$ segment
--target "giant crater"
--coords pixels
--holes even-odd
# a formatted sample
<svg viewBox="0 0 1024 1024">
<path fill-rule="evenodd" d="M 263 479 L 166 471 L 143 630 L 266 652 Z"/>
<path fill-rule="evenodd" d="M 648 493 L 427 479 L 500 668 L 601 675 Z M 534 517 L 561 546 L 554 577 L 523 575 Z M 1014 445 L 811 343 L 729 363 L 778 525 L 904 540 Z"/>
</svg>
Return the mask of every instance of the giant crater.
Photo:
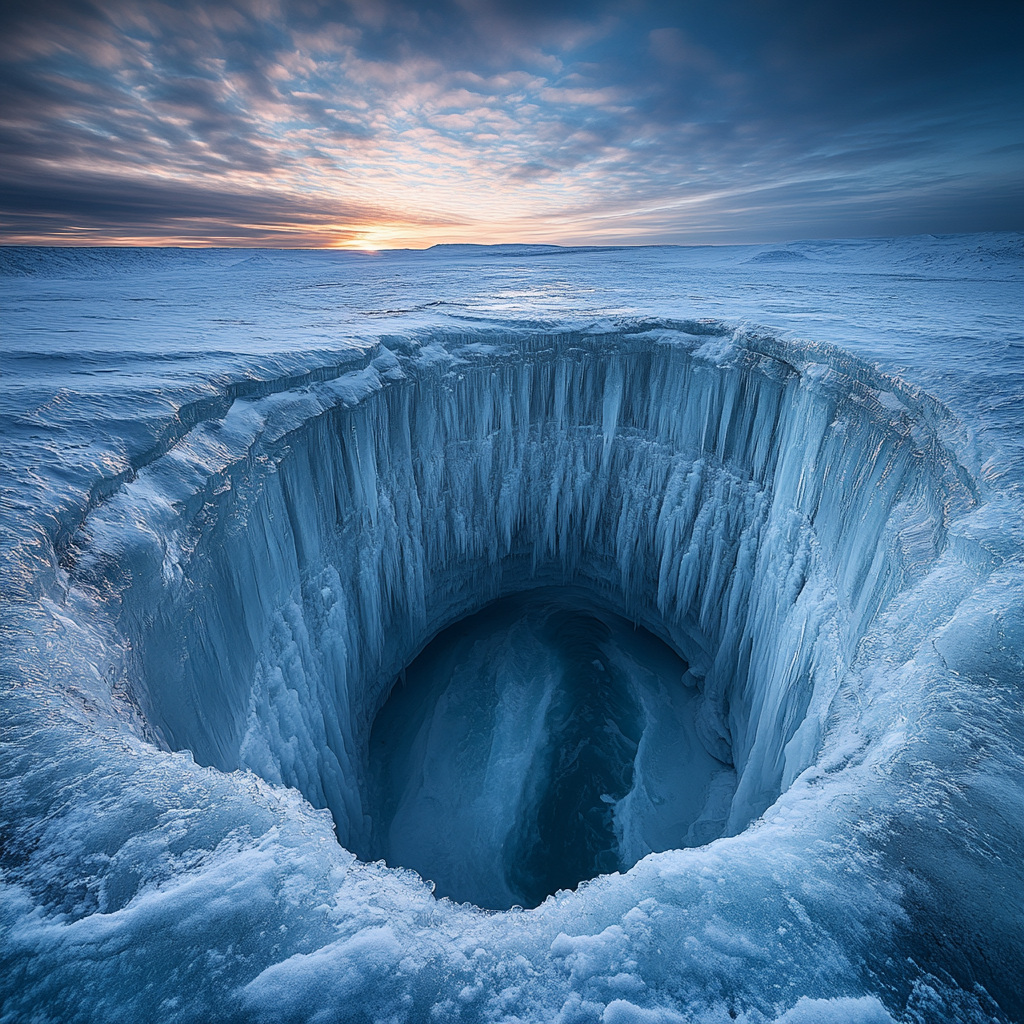
<svg viewBox="0 0 1024 1024">
<path fill-rule="evenodd" d="M 627 871 L 647 854 L 736 836 L 757 820 L 816 758 L 833 701 L 865 632 L 891 598 L 919 578 L 943 547 L 948 514 L 973 502 L 970 482 L 939 439 L 942 407 L 835 349 L 805 349 L 703 323 L 641 324 L 596 333 L 529 328 L 384 337 L 367 347 L 356 366 L 236 397 L 223 414 L 183 423 L 180 439 L 89 515 L 68 558 L 77 583 L 118 593 L 117 627 L 128 643 L 133 694 L 151 739 L 225 771 L 247 769 L 331 812 L 339 842 L 362 858 L 419 871 L 440 896 L 494 910 L 531 905 L 596 875 Z"/>
</svg>

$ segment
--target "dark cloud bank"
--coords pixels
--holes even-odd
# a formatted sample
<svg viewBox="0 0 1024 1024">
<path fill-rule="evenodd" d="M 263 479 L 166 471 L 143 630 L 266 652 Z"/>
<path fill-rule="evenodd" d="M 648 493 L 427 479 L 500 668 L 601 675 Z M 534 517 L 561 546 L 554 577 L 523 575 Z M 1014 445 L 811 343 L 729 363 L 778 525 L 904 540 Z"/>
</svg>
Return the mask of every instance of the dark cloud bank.
<svg viewBox="0 0 1024 1024">
<path fill-rule="evenodd" d="M 8 2 L 0 20 L 1 155 L 0 234 L 8 241 L 96 242 L 131 239 L 239 244 L 354 244 L 371 229 L 387 237 L 488 241 L 489 209 L 518 239 L 685 242 L 1024 228 L 1024 103 L 1022 3 L 949 4 L 681 3 L 455 2 L 444 4 L 282 2 L 256 0 L 225 4 Z"/>
</svg>

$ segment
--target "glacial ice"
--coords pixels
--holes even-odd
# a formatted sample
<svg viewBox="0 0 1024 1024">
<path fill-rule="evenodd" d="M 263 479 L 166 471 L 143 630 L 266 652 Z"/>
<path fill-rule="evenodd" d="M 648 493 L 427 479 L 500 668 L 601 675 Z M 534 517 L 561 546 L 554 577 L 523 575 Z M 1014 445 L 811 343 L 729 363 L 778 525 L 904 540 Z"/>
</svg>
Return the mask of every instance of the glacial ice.
<svg viewBox="0 0 1024 1024">
<path fill-rule="evenodd" d="M 133 467 L 99 456 L 85 498 L 32 511 L 41 431 L 71 392 L 56 389 L 13 419 L 28 455 L 16 496 L 25 512 L 4 557 L 12 596 L 5 627 L 4 896 L 4 1020 L 210 1019 L 265 1020 L 857 1021 L 1006 1020 L 1019 1013 L 1021 839 L 1006 809 L 1019 804 L 1024 585 L 1016 476 L 998 472 L 1000 428 L 980 461 L 959 419 L 936 399 L 844 350 L 708 320 L 609 315 L 584 321 L 574 311 L 556 319 L 406 317 L 302 365 L 218 379 L 167 417 L 156 385 L 134 383 L 135 413 L 98 400 L 116 438 L 141 431 Z M 736 274 L 804 275 L 815 251 L 787 259 L 744 251 Z M 434 289 L 455 257 L 415 270 Z M 1017 377 L 990 372 L 992 387 L 1011 403 Z M 315 281 L 316 262 L 299 263 L 298 291 Z M 234 356 L 190 356 L 224 373 Z M 494 292 L 512 271 L 485 263 Z M 74 427 L 83 442 L 102 447 L 94 427 Z"/>
<path fill-rule="evenodd" d="M 398 673 L 436 631 L 496 599 L 545 582 L 584 586 L 619 613 L 663 636 L 685 659 L 701 693 L 692 718 L 706 752 L 738 773 L 723 834 L 742 832 L 815 757 L 826 709 L 867 623 L 932 562 L 944 539 L 944 511 L 973 504 L 970 488 L 929 430 L 909 427 L 875 390 L 822 363 L 802 374 L 764 344 L 732 351 L 719 336 L 645 329 L 624 334 L 492 336 L 381 344 L 366 366 L 315 387 L 234 404 L 222 421 L 202 425 L 94 512 L 77 571 L 94 589 L 114 585 L 122 595 L 119 633 L 132 639 L 132 671 L 143 713 L 161 743 L 226 771 L 246 768 L 331 810 L 341 844 L 359 849 L 371 830 L 363 774 L 369 728 Z M 225 465 L 224 448 L 239 445 L 239 461 Z"/>
</svg>

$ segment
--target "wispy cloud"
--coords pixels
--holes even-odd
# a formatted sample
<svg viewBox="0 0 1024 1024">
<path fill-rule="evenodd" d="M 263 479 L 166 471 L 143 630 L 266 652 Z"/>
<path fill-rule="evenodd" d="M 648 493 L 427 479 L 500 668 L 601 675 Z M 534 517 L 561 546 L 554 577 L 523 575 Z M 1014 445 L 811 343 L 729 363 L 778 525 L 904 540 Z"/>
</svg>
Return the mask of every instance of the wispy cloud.
<svg viewBox="0 0 1024 1024">
<path fill-rule="evenodd" d="M 1021 149 L 1021 5 L 864 4 L 841 11 L 828 4 L 731 2 L 694 9 L 653 2 L 515 4 L 484 0 L 429 4 L 268 0 L 206 3 L 21 1 L 7 6 L 0 28 L 0 237 L 7 241 L 146 241 L 182 244 L 424 245 L 439 241 L 696 241 L 1024 227 Z"/>
</svg>

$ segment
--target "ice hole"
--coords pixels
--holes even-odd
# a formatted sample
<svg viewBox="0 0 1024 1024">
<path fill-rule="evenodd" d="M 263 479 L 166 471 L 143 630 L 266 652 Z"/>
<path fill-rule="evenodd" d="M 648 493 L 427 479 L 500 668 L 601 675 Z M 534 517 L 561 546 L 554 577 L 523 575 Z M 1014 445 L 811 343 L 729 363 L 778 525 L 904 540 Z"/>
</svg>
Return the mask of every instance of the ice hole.
<svg viewBox="0 0 1024 1024">
<path fill-rule="evenodd" d="M 415 870 L 436 884 L 435 894 L 493 909 L 536 906 L 550 895 L 600 874 L 628 869 L 646 853 L 700 843 L 722 833 L 736 778 L 731 768 L 705 751 L 695 731 L 695 689 L 685 661 L 658 637 L 604 607 L 583 589 L 548 587 L 501 599 L 440 632 L 401 675 L 371 732 L 368 791 L 374 832 L 365 856 Z"/>
<path fill-rule="evenodd" d="M 867 386 L 868 370 L 840 360 L 798 368 L 775 343 L 723 354 L 703 338 L 637 334 L 495 336 L 487 346 L 455 337 L 422 345 L 391 339 L 366 368 L 323 387 L 234 404 L 221 422 L 197 427 L 183 451 L 154 464 L 91 515 L 75 574 L 99 592 L 119 592 L 119 626 L 129 641 L 135 697 L 153 741 L 227 771 L 246 769 L 331 811 L 339 843 L 363 857 L 415 869 L 437 882 L 437 893 L 491 908 L 533 904 L 594 874 L 627 869 L 649 853 L 737 835 L 759 818 L 816 758 L 829 708 L 868 624 L 942 550 L 946 509 L 968 500 L 941 446 L 896 394 Z M 215 453 L 217 470 L 187 491 L 179 476 L 201 450 Z M 558 758 L 584 739 L 592 767 L 562 771 Z M 222 446 L 259 425 L 236 461 L 223 465 Z"/>
</svg>

